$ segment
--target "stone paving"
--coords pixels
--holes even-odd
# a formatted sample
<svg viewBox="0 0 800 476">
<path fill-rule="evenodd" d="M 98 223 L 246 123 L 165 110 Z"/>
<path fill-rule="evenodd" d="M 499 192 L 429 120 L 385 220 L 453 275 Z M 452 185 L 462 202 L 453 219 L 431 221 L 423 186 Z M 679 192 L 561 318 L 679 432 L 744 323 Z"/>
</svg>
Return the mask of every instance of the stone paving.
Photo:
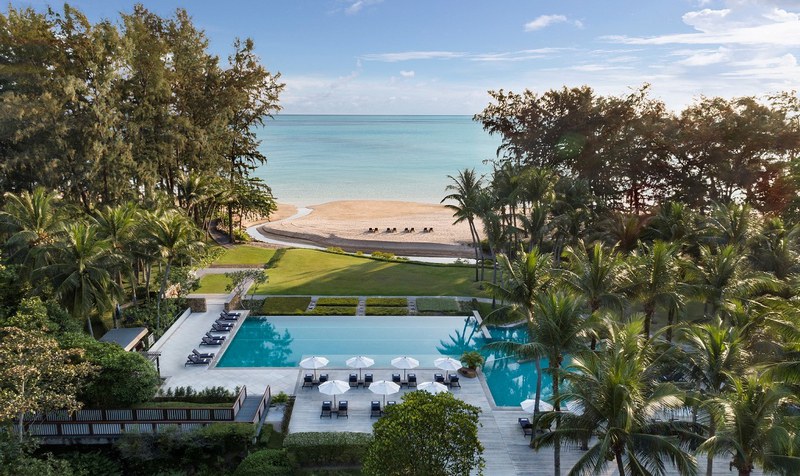
<svg viewBox="0 0 800 476">
<path fill-rule="evenodd" d="M 209 329 L 223 308 L 224 295 L 208 295 L 207 300 L 208 311 L 204 313 L 192 313 L 176 322 L 151 350 L 162 352 L 160 362 L 162 375 L 167 379 L 163 387 L 192 386 L 195 390 L 218 385 L 231 389 L 246 384 L 249 395 L 262 393 L 268 384 L 274 394 L 281 391 L 297 395 L 289 432 L 312 431 L 344 431 L 371 432 L 375 419 L 369 417 L 369 405 L 372 400 L 383 401 L 383 397 L 363 388 L 353 389 L 342 395 L 337 395 L 336 400 L 346 399 L 349 403 L 349 418 L 320 418 L 321 402 L 334 397 L 321 394 L 317 388 L 301 388 L 303 368 L 217 368 L 215 358 L 211 366 L 184 366 L 188 354 L 195 348 L 202 352 L 216 352 L 218 358 L 235 334 L 237 325 L 222 347 L 199 346 L 200 339 Z M 520 410 L 494 407 L 487 397 L 488 390 L 480 379 L 461 378 L 462 388 L 452 390 L 453 394 L 466 402 L 481 408 L 479 436 L 484 447 L 485 474 L 489 476 L 522 475 L 553 475 L 553 450 L 533 451 L 517 423 L 517 418 L 527 415 Z M 562 448 L 562 470 L 564 475 L 585 453 L 576 448 Z M 721 457 L 714 460 L 714 475 L 736 474 L 729 469 L 729 457 Z M 390 379 L 396 369 L 370 368 L 375 380 Z M 352 369 L 326 369 L 330 377 L 346 381 Z M 414 369 L 419 382 L 430 380 L 437 369 Z M 387 396 L 387 400 L 399 401 L 407 389 L 403 388 L 399 394 Z M 610 464 L 602 475 L 617 475 L 614 466 Z M 700 456 L 700 474 L 705 472 L 705 456 Z M 676 470 L 667 470 L 667 475 L 678 475 Z M 754 471 L 752 476 L 761 476 L 762 472 Z"/>
</svg>

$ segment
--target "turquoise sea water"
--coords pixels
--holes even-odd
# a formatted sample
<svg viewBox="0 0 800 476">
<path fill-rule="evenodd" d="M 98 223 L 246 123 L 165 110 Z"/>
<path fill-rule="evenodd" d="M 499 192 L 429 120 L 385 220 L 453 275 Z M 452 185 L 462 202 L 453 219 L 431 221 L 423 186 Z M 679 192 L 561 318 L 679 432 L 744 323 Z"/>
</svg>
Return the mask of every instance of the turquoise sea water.
<svg viewBox="0 0 800 476">
<path fill-rule="evenodd" d="M 322 115 L 276 115 L 274 120 L 268 120 L 266 126 L 258 132 L 262 151 L 268 158 L 268 163 L 255 171 L 254 175 L 264 179 L 271 187 L 279 202 L 305 206 L 336 200 L 356 199 L 397 200 L 437 203 L 447 194 L 444 189 L 448 182 L 447 175 L 455 175 L 460 169 L 473 167 L 482 174 L 492 169 L 481 162 L 494 158 L 500 139 L 489 135 L 469 116 L 384 116 Z"/>
<path fill-rule="evenodd" d="M 374 359 L 376 368 L 390 369 L 391 358 L 406 355 L 419 359 L 422 368 L 434 368 L 433 361 L 440 356 L 460 357 L 465 351 L 479 350 L 487 359 L 483 372 L 496 404 L 502 406 L 517 406 L 522 401 L 533 396 L 535 391 L 536 372 L 532 362 L 519 363 L 514 359 L 482 348 L 493 340 L 526 341 L 525 329 L 491 329 L 491 338 L 485 337 L 472 320 L 459 317 L 355 317 L 346 316 L 328 317 L 297 316 L 275 317 L 251 317 L 245 320 L 219 361 L 217 367 L 297 367 L 301 359 L 314 355 L 328 357 L 331 368 L 346 368 L 345 360 L 356 355 L 365 355 Z M 433 371 L 417 371 L 419 381 L 432 380 Z M 551 383 L 546 375 L 543 380 L 543 396 L 551 395 Z M 376 370 L 376 379 L 381 372 L 388 376 L 388 371 Z M 547 362 L 542 362 L 542 368 L 547 367 Z"/>
</svg>

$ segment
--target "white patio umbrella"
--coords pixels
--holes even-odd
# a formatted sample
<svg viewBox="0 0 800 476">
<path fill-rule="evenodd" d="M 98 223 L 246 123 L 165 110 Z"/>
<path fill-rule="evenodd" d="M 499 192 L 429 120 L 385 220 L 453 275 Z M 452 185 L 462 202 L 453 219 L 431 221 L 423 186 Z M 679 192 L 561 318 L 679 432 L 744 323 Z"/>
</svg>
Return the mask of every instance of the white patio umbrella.
<svg viewBox="0 0 800 476">
<path fill-rule="evenodd" d="M 572 401 L 566 401 L 565 404 L 566 408 L 569 412 L 579 416 L 583 415 L 584 411 L 583 406 L 580 404 L 576 402 Z"/>
<path fill-rule="evenodd" d="M 319 389 L 320 393 L 333 396 L 333 404 L 335 408 L 336 402 L 335 398 L 337 394 L 342 394 L 346 392 L 350 389 L 349 383 L 344 381 L 338 380 L 331 380 L 320 384 Z"/>
<path fill-rule="evenodd" d="M 439 393 L 448 392 L 448 390 L 446 386 L 440 383 L 436 382 L 422 382 L 417 386 L 417 390 L 424 391 L 428 392 L 435 395 Z"/>
<path fill-rule="evenodd" d="M 369 387 L 369 390 L 374 393 L 380 395 L 384 395 L 384 407 L 386 400 L 386 395 L 394 394 L 400 391 L 400 386 L 393 382 L 382 380 L 373 382 Z"/>
<path fill-rule="evenodd" d="M 405 381 L 405 374 L 407 369 L 411 369 L 415 368 L 419 366 L 419 361 L 411 357 L 405 356 L 401 356 L 391 360 L 391 364 L 396 368 L 404 370 L 403 377 Z"/>
<path fill-rule="evenodd" d="M 346 364 L 350 367 L 359 369 L 359 380 L 361 380 L 361 372 L 362 368 L 367 368 L 372 366 L 375 362 L 374 360 L 368 357 L 362 356 L 356 356 L 346 360 Z"/>
<path fill-rule="evenodd" d="M 458 360 L 450 357 L 444 357 L 442 358 L 438 358 L 434 360 L 434 365 L 438 368 L 444 370 L 448 372 L 453 371 L 457 371 L 463 367 L 462 363 Z"/>
<path fill-rule="evenodd" d="M 327 358 L 319 356 L 313 356 L 307 358 L 300 361 L 299 364 L 302 368 L 314 370 L 314 379 L 316 379 L 316 370 L 325 367 L 330 362 Z"/>
<path fill-rule="evenodd" d="M 520 405 L 523 410 L 529 413 L 533 413 L 535 405 L 535 399 L 525 399 Z M 539 408 L 540 412 L 553 411 L 554 407 L 550 404 L 542 400 L 540 400 L 539 404 Z"/>
</svg>

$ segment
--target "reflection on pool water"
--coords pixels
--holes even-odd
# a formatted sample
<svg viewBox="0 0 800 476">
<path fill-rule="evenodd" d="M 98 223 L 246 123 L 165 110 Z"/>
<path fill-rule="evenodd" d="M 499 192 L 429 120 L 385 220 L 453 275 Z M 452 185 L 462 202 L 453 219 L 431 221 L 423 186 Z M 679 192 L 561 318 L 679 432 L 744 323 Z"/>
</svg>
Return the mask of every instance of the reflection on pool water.
<svg viewBox="0 0 800 476">
<path fill-rule="evenodd" d="M 459 358 L 464 351 L 479 350 L 487 360 L 483 371 L 496 404 L 500 406 L 517 406 L 523 399 L 532 398 L 535 391 L 536 374 L 533 362 L 520 363 L 500 353 L 483 349 L 486 344 L 494 340 L 511 340 L 523 342 L 528 338 L 525 328 L 491 329 L 491 337 L 487 339 L 473 318 L 455 317 L 365 317 L 343 316 L 330 317 L 320 316 L 272 316 L 268 317 L 249 317 L 243 323 L 218 363 L 217 367 L 295 367 L 303 358 L 313 355 L 326 356 L 332 367 L 344 368 L 346 359 L 356 355 L 364 355 L 375 359 L 377 368 L 391 368 L 390 360 L 396 356 L 407 355 L 419 359 L 421 367 L 434 368 L 433 361 L 444 355 Z M 546 374 L 543 380 L 543 397 L 551 393 L 550 379 Z M 423 375 L 419 375 L 421 381 L 427 378 Z M 548 366 L 543 360 L 542 369 Z"/>
</svg>

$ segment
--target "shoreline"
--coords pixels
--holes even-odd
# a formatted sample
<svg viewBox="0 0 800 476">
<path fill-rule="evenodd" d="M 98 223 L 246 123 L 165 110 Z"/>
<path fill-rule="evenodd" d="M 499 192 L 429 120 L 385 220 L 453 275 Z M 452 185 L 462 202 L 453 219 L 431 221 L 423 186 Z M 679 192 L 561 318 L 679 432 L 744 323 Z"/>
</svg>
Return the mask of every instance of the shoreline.
<svg viewBox="0 0 800 476">
<path fill-rule="evenodd" d="M 260 235 L 273 240 L 284 240 L 322 247 L 339 247 L 346 251 L 370 253 L 374 251 L 389 252 L 397 255 L 469 258 L 474 254 L 468 225 L 464 223 L 454 225 L 451 211 L 443 205 L 417 202 L 378 200 L 339 200 L 310 206 L 306 209 L 287 204 L 280 204 L 277 212 L 267 221 L 248 224 L 257 230 Z"/>
</svg>

